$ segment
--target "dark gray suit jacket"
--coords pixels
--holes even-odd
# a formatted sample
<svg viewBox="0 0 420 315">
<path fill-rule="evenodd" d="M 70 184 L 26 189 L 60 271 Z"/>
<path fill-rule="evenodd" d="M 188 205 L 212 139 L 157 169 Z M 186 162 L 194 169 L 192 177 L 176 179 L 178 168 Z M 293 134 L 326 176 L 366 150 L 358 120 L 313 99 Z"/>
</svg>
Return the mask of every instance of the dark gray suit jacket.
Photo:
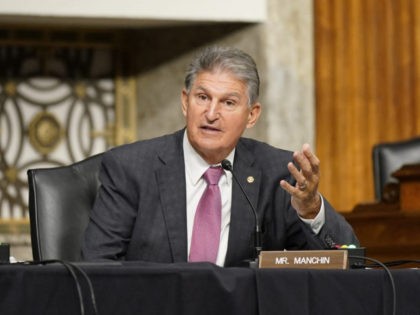
<svg viewBox="0 0 420 315">
<path fill-rule="evenodd" d="M 170 263 L 187 261 L 186 191 L 184 161 L 182 145 L 184 129 L 173 134 L 122 146 L 113 149 L 104 154 L 100 178 L 102 184 L 95 203 L 86 232 L 82 252 L 85 260 L 115 259 L 137 260 Z M 299 249 L 319 249 L 328 247 L 331 241 L 341 244 L 358 243 L 352 229 L 342 217 L 334 211 L 325 199 L 326 222 L 320 233 L 316 235 L 300 220 L 290 203 L 290 195 L 279 186 L 280 179 L 285 179 L 294 184 L 286 164 L 292 160 L 292 152 L 282 150 L 254 140 L 241 138 L 236 148 L 234 167 L 234 171 L 258 213 L 263 232 L 263 250 Z M 231 217 L 228 247 L 225 266 L 233 266 L 253 256 L 253 246 L 254 218 L 246 199 L 237 184 L 233 181 Z M 248 176 L 253 176 L 255 180 L 251 184 L 246 181 Z"/>
</svg>

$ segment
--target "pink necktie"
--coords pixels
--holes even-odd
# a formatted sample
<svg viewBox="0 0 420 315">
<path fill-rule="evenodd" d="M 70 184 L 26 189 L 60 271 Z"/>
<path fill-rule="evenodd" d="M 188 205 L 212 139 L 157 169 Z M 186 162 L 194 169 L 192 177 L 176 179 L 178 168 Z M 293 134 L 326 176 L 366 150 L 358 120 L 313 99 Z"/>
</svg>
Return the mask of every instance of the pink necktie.
<svg viewBox="0 0 420 315">
<path fill-rule="evenodd" d="M 221 199 L 220 190 L 218 186 L 219 179 L 223 173 L 223 169 L 220 167 L 210 167 L 204 174 L 203 176 L 207 183 L 207 187 L 204 192 L 198 204 L 194 220 L 190 252 L 189 261 L 193 262 L 202 261 L 216 262 L 220 240 L 221 218 Z"/>
</svg>

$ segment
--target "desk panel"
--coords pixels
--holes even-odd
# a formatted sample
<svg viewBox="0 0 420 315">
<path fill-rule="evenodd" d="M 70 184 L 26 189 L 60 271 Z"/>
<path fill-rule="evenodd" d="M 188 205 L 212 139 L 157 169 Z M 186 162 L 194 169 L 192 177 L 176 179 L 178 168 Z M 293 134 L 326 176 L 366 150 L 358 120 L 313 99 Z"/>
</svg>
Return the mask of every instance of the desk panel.
<svg viewBox="0 0 420 315">
<path fill-rule="evenodd" d="M 79 264 L 90 278 L 95 291 L 99 315 L 142 314 L 210 314 L 239 314 L 252 315 L 257 314 L 256 296 L 253 272 L 247 269 L 236 268 L 235 270 L 223 269 L 208 263 L 186 264 L 158 264 L 126 263 L 122 265 L 114 264 L 110 265 L 100 264 Z M 0 266 L 0 314 L 72 314 L 80 314 L 77 293 L 74 283 L 66 269 L 60 265 L 34 266 L 11 265 L 5 266 Z M 89 293 L 84 280 L 79 276 L 82 285 L 85 299 L 88 306 L 86 314 L 93 314 L 89 297 Z"/>
<path fill-rule="evenodd" d="M 100 315 L 130 314 L 153 315 L 157 314 L 204 315 L 209 314 L 272 315 L 276 314 L 289 315 L 347 315 L 383 315 L 392 314 L 391 303 L 392 298 L 389 280 L 384 270 L 298 270 L 276 269 L 255 270 L 244 268 L 220 268 L 209 263 L 183 264 L 152 264 L 133 262 L 118 264 L 78 264 L 87 274 L 92 282 Z M 35 266 L 15 265 L 0 265 L 0 314 L 46 314 L 80 314 L 77 293 L 74 282 L 65 268 L 60 265 Z M 392 270 L 397 290 L 397 315 L 420 315 L 420 271 L 412 269 Z M 93 314 L 88 291 L 85 281 L 79 277 L 83 289 L 86 308 L 86 314 Z"/>
<path fill-rule="evenodd" d="M 302 314 L 309 315 L 316 314 L 323 315 L 392 315 L 393 303 L 392 287 L 384 270 L 290 270 L 284 271 L 269 269 L 256 272 L 258 287 L 258 302 L 260 313 L 265 315 L 282 314 Z M 420 270 L 400 269 L 391 272 L 395 282 L 396 292 L 397 315 L 420 315 Z"/>
</svg>

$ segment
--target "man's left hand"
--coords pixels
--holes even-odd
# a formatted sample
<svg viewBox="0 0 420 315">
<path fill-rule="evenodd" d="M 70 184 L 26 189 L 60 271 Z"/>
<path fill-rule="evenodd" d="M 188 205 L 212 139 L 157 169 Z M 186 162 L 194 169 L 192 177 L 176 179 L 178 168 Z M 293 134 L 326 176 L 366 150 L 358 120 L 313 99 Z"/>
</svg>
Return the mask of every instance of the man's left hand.
<svg viewBox="0 0 420 315">
<path fill-rule="evenodd" d="M 301 151 L 295 151 L 293 155 L 294 162 L 300 167 L 300 171 L 292 162 L 288 162 L 288 169 L 297 182 L 295 186 L 290 185 L 287 181 L 283 180 L 280 181 L 280 186 L 288 192 L 291 196 L 291 202 L 299 216 L 305 219 L 311 219 L 315 218 L 319 211 L 321 206 L 321 198 L 318 192 L 318 187 L 320 179 L 320 161 L 312 152 L 309 144 L 304 144 Z"/>
</svg>

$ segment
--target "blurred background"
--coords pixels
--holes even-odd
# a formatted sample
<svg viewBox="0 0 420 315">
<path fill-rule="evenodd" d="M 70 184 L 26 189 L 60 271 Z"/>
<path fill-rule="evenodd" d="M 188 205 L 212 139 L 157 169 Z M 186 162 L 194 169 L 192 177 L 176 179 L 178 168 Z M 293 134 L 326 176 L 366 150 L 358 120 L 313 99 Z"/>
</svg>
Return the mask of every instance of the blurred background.
<svg viewBox="0 0 420 315">
<path fill-rule="evenodd" d="M 245 134 L 285 149 L 296 150 L 306 141 L 312 145 L 322 163 L 321 191 L 338 211 L 348 215 L 360 203 L 375 202 L 372 157 L 372 148 L 376 143 L 409 139 L 420 136 L 420 0 L 204 0 L 152 1 L 138 0 L 41 0 L 0 2 L 0 242 L 10 242 L 12 255 L 21 260 L 32 259 L 28 210 L 27 169 L 66 165 L 121 144 L 173 132 L 185 125 L 180 108 L 180 96 L 186 65 L 198 49 L 210 44 L 230 45 L 243 49 L 255 58 L 260 72 L 263 113 L 258 125 Z"/>
</svg>

